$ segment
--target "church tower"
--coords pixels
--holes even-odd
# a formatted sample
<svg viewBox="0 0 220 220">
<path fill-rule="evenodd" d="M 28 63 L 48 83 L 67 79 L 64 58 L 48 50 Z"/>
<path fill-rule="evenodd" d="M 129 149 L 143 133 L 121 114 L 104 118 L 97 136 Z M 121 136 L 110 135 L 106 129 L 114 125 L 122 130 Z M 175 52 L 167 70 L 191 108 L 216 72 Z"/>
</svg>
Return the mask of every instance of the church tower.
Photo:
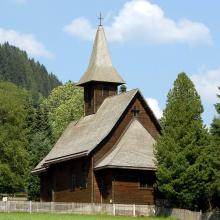
<svg viewBox="0 0 220 220">
<path fill-rule="evenodd" d="M 107 43 L 103 26 L 100 24 L 97 30 L 92 52 L 90 59 L 89 65 L 86 71 L 79 81 L 77 85 L 84 87 L 84 106 L 85 116 L 96 113 L 98 109 L 104 100 L 106 98 L 117 94 L 117 90 L 118 86 L 125 83 L 125 82 L 117 72 L 113 66 L 107 45 Z"/>
</svg>

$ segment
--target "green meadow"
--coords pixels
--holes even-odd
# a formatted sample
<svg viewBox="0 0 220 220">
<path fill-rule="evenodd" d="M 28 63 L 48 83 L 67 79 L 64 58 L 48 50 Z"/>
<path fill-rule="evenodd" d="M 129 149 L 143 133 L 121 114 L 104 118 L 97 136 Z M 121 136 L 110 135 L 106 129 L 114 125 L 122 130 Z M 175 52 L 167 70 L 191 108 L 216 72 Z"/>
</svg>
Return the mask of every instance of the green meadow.
<svg viewBox="0 0 220 220">
<path fill-rule="evenodd" d="M 0 220 L 131 220 L 133 219 L 134 220 L 135 218 L 145 220 L 178 220 L 174 218 L 152 217 L 140 217 L 142 218 L 134 217 L 128 217 L 116 216 L 96 215 L 84 215 L 64 214 L 40 214 L 18 213 L 0 213 Z"/>
</svg>

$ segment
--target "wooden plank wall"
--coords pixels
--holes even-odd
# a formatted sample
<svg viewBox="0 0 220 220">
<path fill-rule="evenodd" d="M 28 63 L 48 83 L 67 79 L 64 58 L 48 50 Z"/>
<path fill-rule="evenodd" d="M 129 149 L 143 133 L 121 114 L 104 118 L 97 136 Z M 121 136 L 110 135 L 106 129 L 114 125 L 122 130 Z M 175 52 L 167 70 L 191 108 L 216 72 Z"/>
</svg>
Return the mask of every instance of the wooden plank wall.
<svg viewBox="0 0 220 220">
<path fill-rule="evenodd" d="M 40 178 L 40 193 L 41 201 L 44 202 L 50 202 L 52 199 L 52 189 L 51 172 L 49 169 L 49 171 L 41 173 Z"/>
<path fill-rule="evenodd" d="M 116 95 L 117 93 L 117 85 L 111 84 L 100 83 L 100 84 L 98 83 L 94 85 L 94 112 L 97 112 L 98 109 L 106 98 L 110 96 Z"/>
<path fill-rule="evenodd" d="M 131 111 L 132 110 L 135 105 L 136 109 L 140 110 L 138 117 L 138 119 L 141 123 L 151 135 L 155 138 L 157 138 L 159 134 L 159 131 L 151 117 L 150 118 L 149 110 L 144 107 L 140 96 L 138 94 L 131 103 L 128 108 L 122 116 L 122 117 L 110 134 L 94 151 L 94 164 L 97 164 L 102 158 L 108 154 L 120 138 L 126 128 L 129 124 L 133 117 L 133 115 Z M 136 198 L 140 197 L 140 201 L 139 202 L 137 201 L 137 204 L 146 204 L 148 203 L 152 204 L 153 198 L 153 190 L 145 190 L 146 198 L 141 198 L 142 193 L 143 195 L 143 190 L 141 189 L 136 190 L 137 182 L 133 183 L 132 182 L 130 184 L 132 190 L 132 184 L 133 184 L 134 196 L 135 197 L 132 201 L 132 198 L 128 199 L 129 202 L 134 201 L 136 202 Z M 100 202 L 101 198 L 100 191 L 98 187 L 97 181 L 98 180 L 94 179 L 94 189 L 96 197 L 94 199 L 95 202 Z M 120 187 L 124 183 L 119 181 L 120 182 L 115 182 L 116 185 L 112 186 L 113 187 Z M 129 184 L 127 183 L 125 182 L 125 184 Z M 123 200 L 122 202 L 119 203 L 123 203 Z M 121 191 L 120 188 L 119 191 Z"/>
<path fill-rule="evenodd" d="M 109 136 L 94 150 L 94 163 L 97 164 L 100 159 L 108 153 L 112 149 L 119 139 L 131 121 L 133 117 L 133 115 L 131 111 L 134 106 L 139 110 L 140 110 L 139 114 L 137 118 L 146 129 L 154 138 L 158 137 L 159 132 L 153 121 L 149 115 L 147 111 L 142 104 L 140 97 L 141 96 L 136 96 L 122 116 L 122 118 L 118 122 L 115 127 L 111 132 Z"/>
<path fill-rule="evenodd" d="M 89 85 L 86 85 L 84 89 L 84 107 L 85 115 L 95 114 L 102 103 L 107 97 L 112 96 L 117 94 L 117 84 L 101 83 L 95 82 L 97 83 L 89 83 Z"/>
<path fill-rule="evenodd" d="M 96 203 L 104 202 L 108 202 L 112 199 L 110 195 L 105 198 L 101 195 L 99 179 L 96 172 L 94 174 L 93 167 L 92 158 L 94 158 L 94 165 L 104 156 L 109 153 L 121 136 L 132 119 L 133 117 L 131 110 L 134 106 L 140 111 L 138 119 L 151 135 L 156 138 L 159 133 L 159 131 L 151 117 L 150 118 L 149 110 L 144 108 L 144 106 L 140 96 L 137 95 L 122 116 L 108 137 L 93 151 L 91 156 L 73 160 L 68 161 L 57 164 L 50 167 L 49 172 L 43 173 L 41 179 L 42 188 L 41 193 L 41 197 L 43 201 L 51 201 L 52 197 L 57 202 L 98 202 Z M 152 190 L 149 190 L 144 193 L 145 197 L 143 197 L 143 190 L 137 189 L 137 182 L 123 182 L 123 180 L 115 180 L 111 188 L 116 189 L 115 194 L 115 201 L 113 202 L 127 203 L 148 204 L 148 199 L 151 205 L 153 200 L 153 194 Z M 87 160 L 88 170 L 88 181 L 86 189 L 79 189 L 71 190 L 70 184 L 71 180 L 72 170 L 73 167 L 78 167 L 80 170 L 80 166 Z M 54 190 L 53 196 L 51 192 L 51 199 L 48 191 L 50 187 Z M 133 197 L 125 197 L 128 195 L 128 189 L 133 191 L 133 193 L 129 193 L 133 195 Z M 110 174 L 107 178 L 111 182 Z M 97 92 L 101 92 L 101 90 L 97 90 Z M 52 180 L 52 183 L 48 182 L 48 181 Z"/>
<path fill-rule="evenodd" d="M 125 204 L 150 205 L 154 204 L 154 191 L 153 187 L 144 188 L 140 188 L 139 181 L 139 179 L 140 175 L 144 175 L 151 180 L 152 180 L 153 177 L 155 182 L 155 176 L 153 172 L 151 171 L 146 171 L 124 170 L 117 170 L 115 169 L 113 174 L 114 178 L 113 183 L 113 202 L 116 204 Z"/>
<path fill-rule="evenodd" d="M 41 188 L 43 189 L 46 184 L 47 186 L 47 180 L 51 179 L 52 181 L 52 185 L 51 189 L 53 189 L 53 195 L 51 199 L 47 197 L 46 196 L 46 190 L 42 190 L 42 199 L 43 201 L 66 202 L 91 202 L 92 183 L 92 179 L 91 158 L 89 157 L 85 157 L 83 158 L 79 158 L 74 160 L 70 160 L 65 162 L 59 163 L 50 167 L 50 172 L 51 174 L 49 179 L 48 176 L 47 172 L 43 175 L 46 175 L 46 178 L 42 178 L 42 183 Z M 85 188 L 77 188 L 73 189 L 72 186 L 71 180 L 73 172 L 73 169 L 78 169 L 79 173 L 83 173 L 82 169 L 82 165 L 86 163 L 87 165 L 87 187 Z"/>
</svg>

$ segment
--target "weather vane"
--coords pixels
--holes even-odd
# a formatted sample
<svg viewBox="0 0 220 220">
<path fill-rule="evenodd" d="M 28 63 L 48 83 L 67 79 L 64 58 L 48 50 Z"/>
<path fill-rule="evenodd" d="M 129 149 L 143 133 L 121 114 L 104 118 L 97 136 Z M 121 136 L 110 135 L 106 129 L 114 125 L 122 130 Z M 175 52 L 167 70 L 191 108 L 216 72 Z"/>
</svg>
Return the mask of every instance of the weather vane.
<svg viewBox="0 0 220 220">
<path fill-rule="evenodd" d="M 100 16 L 98 17 L 99 21 L 99 26 L 102 26 L 102 20 L 104 19 L 101 14 L 101 13 L 100 11 Z"/>
</svg>

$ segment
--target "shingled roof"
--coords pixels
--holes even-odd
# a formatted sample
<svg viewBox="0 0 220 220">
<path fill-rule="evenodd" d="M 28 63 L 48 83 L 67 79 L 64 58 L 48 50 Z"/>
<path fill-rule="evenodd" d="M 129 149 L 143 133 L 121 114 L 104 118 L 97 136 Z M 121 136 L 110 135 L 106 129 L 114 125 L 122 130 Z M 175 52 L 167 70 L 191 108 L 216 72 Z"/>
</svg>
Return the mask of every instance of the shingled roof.
<svg viewBox="0 0 220 220">
<path fill-rule="evenodd" d="M 134 119 L 128 126 L 127 130 L 124 133 L 118 142 L 114 147 L 112 151 L 105 156 L 101 160 L 95 167 L 95 169 L 112 168 L 140 169 L 147 170 L 154 170 L 156 169 L 154 161 L 155 161 L 153 150 L 153 146 L 155 142 L 154 138 L 148 132 L 137 119 Z"/>
<path fill-rule="evenodd" d="M 61 161 L 85 155 L 87 155 L 108 135 L 115 125 L 134 97 L 138 93 L 137 89 L 128 92 L 106 98 L 96 113 L 82 118 L 77 122 L 73 122 L 68 125 L 64 132 L 55 145 L 49 153 L 37 166 L 33 172 L 38 172 L 46 169 L 47 165 Z"/>
<path fill-rule="evenodd" d="M 103 26 L 99 26 L 97 30 L 97 31 L 92 52 L 89 65 L 86 71 L 78 83 L 78 85 L 82 85 L 89 82 L 94 81 L 108 82 L 120 84 L 124 84 L 125 82 L 118 73 L 116 69 L 114 67 L 111 60 L 110 54 L 108 49 L 105 35 Z"/>
</svg>

